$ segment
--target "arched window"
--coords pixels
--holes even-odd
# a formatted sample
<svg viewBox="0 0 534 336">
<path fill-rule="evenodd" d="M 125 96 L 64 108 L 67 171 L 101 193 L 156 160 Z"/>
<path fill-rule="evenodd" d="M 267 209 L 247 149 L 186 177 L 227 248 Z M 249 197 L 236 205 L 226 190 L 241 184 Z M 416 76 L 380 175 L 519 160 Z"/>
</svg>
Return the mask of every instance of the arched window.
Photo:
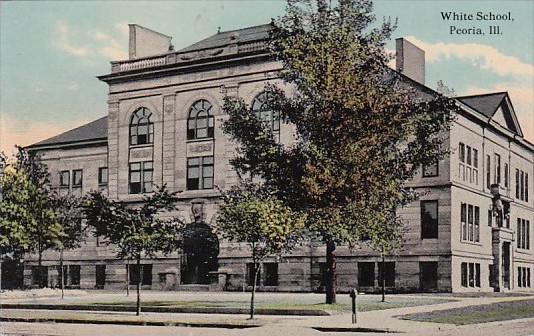
<svg viewBox="0 0 534 336">
<path fill-rule="evenodd" d="M 193 104 L 190 110 L 189 114 L 187 132 L 187 139 L 193 139 L 214 138 L 214 119 L 212 113 L 211 115 L 212 105 L 206 100 L 199 100 Z"/>
<path fill-rule="evenodd" d="M 262 123 L 266 129 L 270 129 L 275 135 L 279 133 L 280 127 L 280 121 L 279 112 L 273 110 L 269 107 L 268 102 L 269 97 L 267 92 L 263 92 L 254 98 L 252 105 L 252 109 L 255 113 L 258 118 Z"/>
<path fill-rule="evenodd" d="M 151 113 L 147 108 L 141 107 L 135 111 L 132 115 L 130 123 L 130 145 L 136 145 L 149 144 L 153 143 L 153 135 L 154 131 L 153 127 L 153 123 L 150 121 Z"/>
</svg>

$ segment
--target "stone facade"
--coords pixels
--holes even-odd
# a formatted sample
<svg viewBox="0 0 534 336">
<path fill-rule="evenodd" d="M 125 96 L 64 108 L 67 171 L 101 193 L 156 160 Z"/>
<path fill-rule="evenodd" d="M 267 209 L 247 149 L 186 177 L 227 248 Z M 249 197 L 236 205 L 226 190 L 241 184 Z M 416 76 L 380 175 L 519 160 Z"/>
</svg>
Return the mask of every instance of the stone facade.
<svg viewBox="0 0 534 336">
<path fill-rule="evenodd" d="M 235 146 L 219 127 L 226 117 L 221 110 L 224 94 L 241 96 L 249 105 L 268 83 L 284 84 L 276 76 L 282 65 L 269 59 L 264 46 L 268 25 L 217 34 L 213 43 L 208 39 L 176 52 L 112 63 L 112 73 L 100 77 L 109 87 L 106 140 L 89 146 L 78 142 L 37 144 L 29 148 L 40 152 L 52 175 L 52 185 L 59 187 L 59 171 L 83 170 L 82 188 L 62 188 L 66 191 L 85 193 L 90 190 L 101 190 L 113 199 L 135 204 L 141 201 L 143 195 L 132 193 L 132 167 L 151 161 L 150 182 L 154 185 L 166 184 L 171 191 L 179 191 L 174 214 L 213 228 L 219 195 L 215 188 L 188 191 L 188 159 L 213 157 L 213 184 L 223 189 L 237 182 L 237 176 L 228 161 L 234 156 Z M 512 110 L 498 111 L 490 118 L 460 100 L 461 112 L 448 135 L 447 143 L 452 152 L 450 157 L 440 162 L 435 172 L 420 174 L 407 184 L 425 193 L 422 199 L 399 211 L 406 223 L 405 243 L 402 249 L 386 258 L 386 283 L 389 291 L 404 292 L 421 291 L 442 292 L 532 290 L 534 282 L 534 247 L 518 248 L 516 221 L 529 223 L 527 238 L 531 241 L 534 219 L 532 180 L 534 176 L 534 146 L 522 138 L 519 130 L 509 130 Z M 271 291 L 320 291 L 325 287 L 322 283 L 325 259 L 325 246 L 309 242 L 281 259 L 266 259 L 258 290 Z M 127 261 L 117 259 L 113 248 L 90 236 L 86 244 L 79 249 L 65 253 L 65 262 L 72 270 L 68 283 L 79 288 L 124 288 L 127 280 Z M 366 247 L 354 250 L 342 246 L 337 249 L 337 289 L 342 292 L 356 287 L 363 291 L 373 292 L 379 289 L 380 255 Z M 142 282 L 146 288 L 172 290 L 207 284 L 199 280 L 198 265 L 191 265 L 184 253 L 142 261 L 146 265 Z M 209 275 L 211 288 L 237 291 L 250 289 L 247 263 L 251 262 L 250 253 L 244 244 L 220 241 L 216 268 Z M 188 120 L 193 104 L 202 100 L 209 102 L 213 119 L 213 136 L 188 140 Z M 146 144 L 131 144 L 132 114 L 143 108 L 150 112 L 150 121 L 153 125 L 153 139 Z M 490 192 L 493 184 L 498 184 L 498 193 L 506 205 L 510 225 L 499 225 L 493 206 L 496 196 Z M 42 264 L 48 267 L 48 285 L 57 285 L 58 253 L 46 252 Z M 527 175 L 528 200 L 515 198 L 516 168 Z M 437 228 L 431 233 L 422 231 L 422 207 L 437 212 Z M 25 286 L 33 286 L 32 267 L 36 265 L 35 255 L 26 257 Z M 280 127 L 280 142 L 293 142 L 293 126 L 282 123 Z M 98 184 L 98 170 L 107 166 L 107 183 Z M 496 181 L 495 154 L 500 154 L 501 181 Z M 486 155 L 490 156 L 490 185 L 486 184 Z M 469 163 L 459 155 L 460 151 L 466 152 L 469 145 Z M 464 238 L 462 218 L 468 228 Z M 508 169 L 505 186 L 505 163 Z M 508 102 L 507 94 L 500 104 Z M 474 163 L 475 149 L 477 158 L 476 168 Z"/>
</svg>

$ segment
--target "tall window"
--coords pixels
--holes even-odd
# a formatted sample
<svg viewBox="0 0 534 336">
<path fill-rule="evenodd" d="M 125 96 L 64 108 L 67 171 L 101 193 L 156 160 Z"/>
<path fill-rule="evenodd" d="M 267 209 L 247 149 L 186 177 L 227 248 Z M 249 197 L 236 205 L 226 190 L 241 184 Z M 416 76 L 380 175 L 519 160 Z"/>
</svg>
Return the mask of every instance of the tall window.
<svg viewBox="0 0 534 336">
<path fill-rule="evenodd" d="M 520 191 L 519 182 L 520 176 L 519 169 L 516 169 L 515 172 L 515 193 L 516 199 L 519 199 L 520 197 Z"/>
<path fill-rule="evenodd" d="M 478 150 L 470 146 L 460 142 L 459 147 L 459 161 L 460 159 L 459 168 L 459 175 L 461 180 L 478 185 Z"/>
<path fill-rule="evenodd" d="M 464 287 L 481 287 L 480 276 L 480 263 L 469 263 L 461 262 L 461 285 Z"/>
<path fill-rule="evenodd" d="M 188 158 L 187 163 L 187 190 L 212 189 L 213 187 L 214 165 L 213 160 L 213 156 L 207 156 L 205 157 Z"/>
<path fill-rule="evenodd" d="M 500 184 L 501 182 L 501 157 L 499 154 L 495 154 L 495 170 L 494 179 L 496 184 Z"/>
<path fill-rule="evenodd" d="M 517 247 L 520 249 L 526 249 L 526 250 L 530 249 L 530 221 L 525 219 L 517 218 L 517 232 L 516 230 L 517 239 L 516 237 L 517 243 Z"/>
<path fill-rule="evenodd" d="M 106 167 L 100 167 L 98 170 L 98 184 L 101 185 L 107 185 L 108 183 L 108 168 Z"/>
<path fill-rule="evenodd" d="M 147 108 L 141 107 L 133 113 L 131 118 L 130 125 L 130 145 L 138 145 L 149 144 L 153 143 L 153 139 L 154 127 L 152 122 L 150 121 L 151 113 Z"/>
<path fill-rule="evenodd" d="M 67 189 L 70 185 L 70 171 L 66 170 L 67 171 L 61 171 L 59 177 L 59 183 L 60 187 L 67 187 Z"/>
<path fill-rule="evenodd" d="M 266 91 L 257 95 L 252 104 L 252 109 L 255 113 L 257 117 L 262 123 L 265 128 L 268 129 L 274 133 L 279 133 L 280 127 L 280 120 L 278 111 L 273 111 L 269 106 L 268 101 L 269 97 Z"/>
<path fill-rule="evenodd" d="M 518 287 L 531 287 L 530 276 L 530 268 L 528 267 L 518 267 L 518 274 L 517 278 L 518 282 Z"/>
<path fill-rule="evenodd" d="M 480 238 L 480 207 L 464 203 L 461 203 L 461 239 L 465 241 L 479 242 Z"/>
<path fill-rule="evenodd" d="M 187 140 L 195 139 L 214 138 L 214 119 L 212 113 L 213 106 L 206 100 L 199 100 L 192 105 L 189 113 L 187 129 Z"/>
<path fill-rule="evenodd" d="M 421 225 L 422 239 L 429 239 L 438 238 L 438 201 L 436 200 L 434 201 L 421 201 L 420 205 L 421 209 Z"/>
<path fill-rule="evenodd" d="M 358 286 L 363 287 L 374 287 L 375 285 L 375 263 L 373 262 L 358 262 Z"/>
<path fill-rule="evenodd" d="M 508 163 L 505 163 L 504 166 L 504 184 L 505 188 L 508 188 L 509 186 L 509 167 Z"/>
<path fill-rule="evenodd" d="M 491 186 L 491 162 L 490 155 L 486 155 L 486 187 L 489 189 Z"/>
<path fill-rule="evenodd" d="M 73 170 L 73 188 L 80 188 L 82 187 L 83 175 L 83 171 L 81 170 Z"/>
<path fill-rule="evenodd" d="M 148 193 L 152 191 L 153 171 L 153 161 L 147 161 L 143 162 L 130 163 L 129 170 L 129 193 L 132 194 Z"/>
</svg>

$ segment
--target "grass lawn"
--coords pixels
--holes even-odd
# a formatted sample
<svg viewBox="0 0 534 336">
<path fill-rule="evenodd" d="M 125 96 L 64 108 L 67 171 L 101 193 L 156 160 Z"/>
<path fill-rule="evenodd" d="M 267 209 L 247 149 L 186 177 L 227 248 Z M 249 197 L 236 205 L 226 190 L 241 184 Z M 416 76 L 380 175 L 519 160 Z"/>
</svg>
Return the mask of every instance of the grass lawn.
<svg viewBox="0 0 534 336">
<path fill-rule="evenodd" d="M 385 303 L 379 300 L 363 299 L 358 301 L 358 311 L 367 311 L 405 307 L 436 304 L 453 301 L 449 299 L 419 298 L 388 298 Z M 329 305 L 322 302 L 297 303 L 291 302 L 280 301 L 278 302 L 256 302 L 256 308 L 275 309 L 305 309 L 322 310 L 334 313 L 342 313 L 351 311 L 351 305 L 348 303 L 340 303 Z M 218 307 L 241 308 L 248 308 L 250 303 L 248 300 L 238 301 L 226 301 L 222 300 L 210 301 L 148 301 L 142 301 L 142 306 L 175 307 L 201 308 Z M 135 306 L 135 301 L 113 301 L 111 302 L 95 302 L 89 304 L 91 305 L 106 305 Z"/>
<path fill-rule="evenodd" d="M 523 300 L 504 302 L 473 306 L 463 307 L 424 313 L 413 314 L 401 316 L 401 318 L 410 320 L 451 324 L 460 325 L 472 324 L 515 319 L 526 318 L 530 318 L 534 317 L 534 299 Z"/>
</svg>

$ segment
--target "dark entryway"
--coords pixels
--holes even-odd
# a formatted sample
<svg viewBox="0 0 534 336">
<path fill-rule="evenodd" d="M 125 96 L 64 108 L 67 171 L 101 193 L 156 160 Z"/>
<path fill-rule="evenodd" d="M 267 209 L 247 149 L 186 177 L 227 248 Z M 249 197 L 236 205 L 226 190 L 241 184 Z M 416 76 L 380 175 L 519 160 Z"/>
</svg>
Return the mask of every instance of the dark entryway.
<svg viewBox="0 0 534 336">
<path fill-rule="evenodd" d="M 438 287 L 438 262 L 420 262 L 420 290 L 424 292 L 430 292 L 437 291 Z"/>
<path fill-rule="evenodd" d="M 22 288 L 23 286 L 23 267 L 22 263 L 10 260 L 6 260 L 1 262 L 1 276 L 0 289 L 5 289 L 9 290 L 13 289 Z"/>
<path fill-rule="evenodd" d="M 181 273 L 181 284 L 210 284 L 209 272 L 218 270 L 218 266 L 217 257 L 219 253 L 219 243 L 217 237 L 208 225 L 203 223 L 192 223 L 187 226 L 184 231 L 184 242 L 182 258 Z"/>
<path fill-rule="evenodd" d="M 95 288 L 98 289 L 104 289 L 105 285 L 106 273 L 106 265 L 96 265 L 95 274 Z"/>
</svg>

